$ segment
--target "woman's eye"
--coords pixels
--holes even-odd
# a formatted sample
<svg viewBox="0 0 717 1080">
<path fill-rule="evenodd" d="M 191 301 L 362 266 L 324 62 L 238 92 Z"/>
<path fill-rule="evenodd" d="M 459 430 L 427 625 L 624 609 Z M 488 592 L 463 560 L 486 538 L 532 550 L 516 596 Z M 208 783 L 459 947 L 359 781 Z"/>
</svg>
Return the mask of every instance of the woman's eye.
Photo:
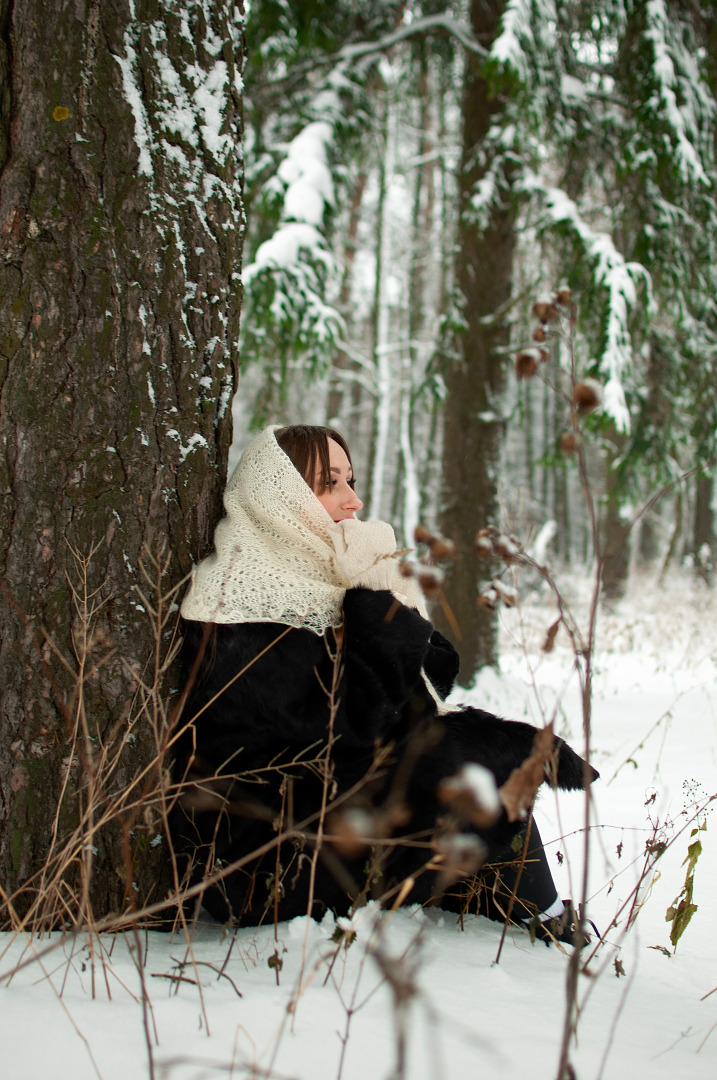
<svg viewBox="0 0 717 1080">
<path fill-rule="evenodd" d="M 356 479 L 355 478 L 351 478 L 348 482 L 348 486 L 350 487 L 352 491 L 355 490 L 356 483 Z"/>
</svg>

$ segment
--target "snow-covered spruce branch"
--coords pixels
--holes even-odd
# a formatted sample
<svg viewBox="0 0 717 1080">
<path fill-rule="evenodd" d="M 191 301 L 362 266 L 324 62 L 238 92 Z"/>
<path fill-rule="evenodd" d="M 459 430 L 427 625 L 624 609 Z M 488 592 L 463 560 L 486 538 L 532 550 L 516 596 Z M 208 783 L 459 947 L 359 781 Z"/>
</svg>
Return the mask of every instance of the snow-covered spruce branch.
<svg viewBox="0 0 717 1080">
<path fill-rule="evenodd" d="M 303 64 L 293 66 L 289 72 L 282 78 L 273 79 L 268 92 L 274 97 L 283 94 L 286 82 L 298 82 L 309 73 L 319 68 L 335 65 L 344 66 L 370 56 L 386 52 L 398 45 L 420 36 L 433 34 L 452 37 L 466 50 L 487 59 L 490 54 L 472 35 L 467 26 L 445 14 L 438 14 L 418 19 L 378 38 L 374 41 L 367 41 L 346 45 L 335 52 L 324 56 L 316 55 Z"/>
</svg>

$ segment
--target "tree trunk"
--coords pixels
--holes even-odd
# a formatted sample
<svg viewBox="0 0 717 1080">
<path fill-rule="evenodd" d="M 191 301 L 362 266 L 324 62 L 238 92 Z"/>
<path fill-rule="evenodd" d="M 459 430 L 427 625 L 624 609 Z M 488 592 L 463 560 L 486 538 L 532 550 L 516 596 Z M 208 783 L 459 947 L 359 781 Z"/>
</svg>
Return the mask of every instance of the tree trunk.
<svg viewBox="0 0 717 1080">
<path fill-rule="evenodd" d="M 627 438 L 613 429 L 604 442 L 608 448 L 605 464 L 606 477 L 605 484 L 606 503 L 602 524 L 602 551 L 604 555 L 604 565 L 602 579 L 602 592 L 607 600 L 616 600 L 622 597 L 626 591 L 630 561 L 630 535 L 629 520 L 625 513 L 622 492 L 614 464 L 624 450 Z"/>
<path fill-rule="evenodd" d="M 167 715 L 158 696 L 139 686 L 156 687 L 162 673 L 152 658 L 157 639 L 171 634 L 169 625 L 152 630 L 150 614 L 157 600 L 141 569 L 166 550 L 165 590 L 177 584 L 208 547 L 218 514 L 229 446 L 240 304 L 241 203 L 240 114 L 243 9 L 228 0 L 0 0 L 0 442 L 0 686 L 0 880 L 8 893 L 25 885 L 82 819 L 86 835 L 68 867 L 65 919 L 78 916 L 71 896 L 83 895 L 79 916 L 115 910 L 148 896 L 160 862 L 141 871 L 131 851 L 146 848 L 163 859 L 158 812 L 126 811 L 116 828 L 98 829 L 99 816 L 120 813 L 123 791 L 166 738 Z M 137 790 L 162 778 L 157 762 Z M 52 909 L 52 879 L 47 869 L 42 884 Z M 16 904 L 25 911 L 32 900 L 29 891 Z"/>
<path fill-rule="evenodd" d="M 387 238 L 387 213 L 386 198 L 393 170 L 394 136 L 393 132 L 394 108 L 390 98 L 391 90 L 387 88 L 379 154 L 379 189 L 376 213 L 375 252 L 376 265 L 374 283 L 372 322 L 372 353 L 375 386 L 374 427 L 369 469 L 369 500 L 367 517 L 381 519 L 389 446 L 393 393 L 391 360 L 387 350 L 389 331 L 389 302 L 385 292 L 385 275 L 389 257 Z"/>
<path fill-rule="evenodd" d="M 481 180 L 496 166 L 495 154 L 501 151 L 485 140 L 492 125 L 500 124 L 506 98 L 486 81 L 480 59 L 472 53 L 467 57 L 463 102 L 462 158 L 459 176 L 459 220 L 456 253 L 456 283 L 462 309 L 463 328 L 456 334 L 455 355 L 446 372 L 447 390 L 443 473 L 444 507 L 442 526 L 445 533 L 469 551 L 450 566 L 445 595 L 462 631 L 461 653 L 465 678 L 484 665 L 497 663 L 497 628 L 495 615 L 476 605 L 481 564 L 469 555 L 474 535 L 481 526 L 498 523 L 498 470 L 504 426 L 503 409 L 505 363 L 498 350 L 508 344 L 508 328 L 498 313 L 510 297 L 513 254 L 515 245 L 514 214 L 510 189 L 510 166 L 501 162 L 503 191 L 486 206 L 484 221 L 478 222 L 473 204 Z M 477 41 L 489 45 L 496 33 L 505 4 L 497 0 L 471 0 L 471 25 Z"/>
<path fill-rule="evenodd" d="M 716 546 L 713 504 L 714 488 L 714 478 L 709 472 L 703 472 L 698 475 L 695 487 L 695 504 L 693 542 L 694 564 L 695 572 L 710 584 L 714 574 L 714 562 Z"/>
</svg>

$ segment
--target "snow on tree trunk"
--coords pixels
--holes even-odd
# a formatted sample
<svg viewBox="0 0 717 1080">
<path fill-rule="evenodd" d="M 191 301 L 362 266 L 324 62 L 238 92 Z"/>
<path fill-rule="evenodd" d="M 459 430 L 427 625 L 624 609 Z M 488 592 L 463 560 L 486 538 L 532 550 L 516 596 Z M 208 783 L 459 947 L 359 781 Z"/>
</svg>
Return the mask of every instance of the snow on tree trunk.
<svg viewBox="0 0 717 1080">
<path fill-rule="evenodd" d="M 90 779 L 87 739 L 98 753 L 134 725 L 121 770 L 112 781 L 120 787 L 153 751 L 146 717 L 138 717 L 137 674 L 151 682 L 152 637 L 138 588 L 150 592 L 140 570 L 144 551 L 171 553 L 165 587 L 176 584 L 208 547 L 219 511 L 229 445 L 240 301 L 240 259 L 243 224 L 241 188 L 242 5 L 231 0 L 17 0 L 0 8 L 0 441 L 0 836 L 0 877 L 7 892 L 17 888 L 43 863 L 50 836 L 74 824 Z M 117 835 L 99 833 L 89 887 L 95 912 L 119 908 L 126 900 Z M 96 590 L 90 644 L 81 642 L 72 588 Z M 73 725 L 81 711 L 85 732 L 84 752 L 73 745 Z M 157 875 L 156 866 L 135 878 L 140 899 Z M 151 841 L 158 820 L 140 817 L 135 828 Z M 82 700 L 76 693 L 81 664 L 85 663 Z"/>
</svg>

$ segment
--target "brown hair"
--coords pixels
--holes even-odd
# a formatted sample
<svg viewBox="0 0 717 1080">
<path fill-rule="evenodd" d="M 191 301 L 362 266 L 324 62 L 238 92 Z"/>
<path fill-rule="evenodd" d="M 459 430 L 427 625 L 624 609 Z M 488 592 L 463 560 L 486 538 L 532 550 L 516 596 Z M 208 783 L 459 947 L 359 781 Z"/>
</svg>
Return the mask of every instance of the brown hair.
<svg viewBox="0 0 717 1080">
<path fill-rule="evenodd" d="M 314 490 L 318 459 L 320 470 L 328 480 L 331 474 L 328 443 L 328 439 L 335 441 L 345 452 L 350 464 L 353 469 L 349 448 L 343 436 L 334 429 L 316 425 L 291 425 L 278 429 L 274 434 L 280 447 L 287 455 L 312 490 Z"/>
</svg>

